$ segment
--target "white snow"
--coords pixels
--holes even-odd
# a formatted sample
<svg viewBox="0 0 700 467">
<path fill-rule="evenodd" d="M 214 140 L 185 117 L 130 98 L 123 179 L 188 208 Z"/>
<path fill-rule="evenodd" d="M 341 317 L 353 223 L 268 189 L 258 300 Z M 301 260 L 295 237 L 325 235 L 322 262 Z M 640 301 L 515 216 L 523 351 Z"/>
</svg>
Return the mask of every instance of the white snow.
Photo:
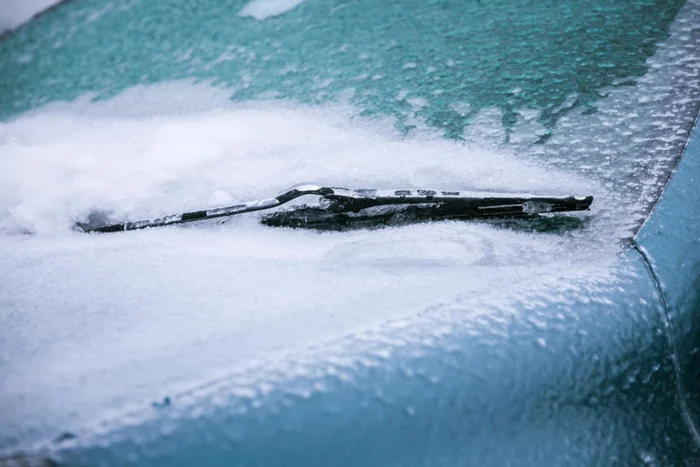
<svg viewBox="0 0 700 467">
<path fill-rule="evenodd" d="M 74 103 L 52 105 L 0 126 L 0 233 L 28 232 L 50 234 L 69 232 L 73 222 L 93 209 L 111 210 L 117 218 L 136 218 L 162 215 L 215 203 L 219 199 L 249 200 L 269 197 L 292 184 L 313 181 L 336 186 L 390 188 L 429 188 L 562 193 L 591 191 L 586 183 L 565 174 L 553 174 L 503 152 L 491 151 L 431 137 L 429 132 L 411 139 L 402 138 L 389 120 L 372 122 L 352 117 L 354 109 L 341 106 L 318 108 L 271 102 L 231 105 L 224 99 L 210 110 L 203 109 L 218 98 L 215 90 L 192 86 L 188 94 L 198 96 L 200 109 L 183 113 L 176 103 L 165 103 L 166 96 L 182 95 L 188 84 L 180 83 L 149 88 L 134 88 L 113 101 L 92 103 L 87 98 Z"/>
<path fill-rule="evenodd" d="M 14 29 L 31 19 L 35 15 L 60 2 L 62 0 L 0 0 L 0 34 L 8 30 Z"/>
<path fill-rule="evenodd" d="M 157 396 L 158 391 L 178 391 L 230 372 L 379 327 L 392 320 L 413 316 L 439 303 L 452 303 L 465 297 L 485 297 L 506 282 L 546 283 L 558 274 L 584 275 L 589 264 L 600 264 L 606 245 L 616 251 L 604 232 L 573 235 L 523 233 L 478 223 L 452 222 L 334 233 L 272 228 L 260 225 L 253 213 L 222 224 L 203 224 L 106 235 L 87 235 L 71 231 L 71 224 L 95 208 L 108 210 L 116 218 L 138 219 L 239 200 L 265 198 L 297 182 L 315 181 L 347 187 L 481 189 L 551 193 L 601 192 L 583 179 L 541 168 L 507 153 L 448 141 L 426 129 L 404 138 L 390 121 L 366 120 L 357 116 L 359 109 L 340 105 L 315 108 L 284 102 L 231 103 L 225 91 L 188 83 L 171 84 L 134 88 L 109 101 L 91 102 L 89 96 L 72 103 L 53 104 L 0 124 L 0 302 L 4 310 L 0 329 L 3 426 L 0 430 L 0 446 L 54 436 L 57 430 L 74 430 Z M 489 300 L 507 302 L 513 298 L 505 290 Z"/>
<path fill-rule="evenodd" d="M 264 20 L 268 18 L 285 14 L 298 6 L 305 1 L 303 0 L 252 0 L 244 6 L 239 13 L 239 16 L 246 17 L 252 17 L 258 20 Z"/>
</svg>

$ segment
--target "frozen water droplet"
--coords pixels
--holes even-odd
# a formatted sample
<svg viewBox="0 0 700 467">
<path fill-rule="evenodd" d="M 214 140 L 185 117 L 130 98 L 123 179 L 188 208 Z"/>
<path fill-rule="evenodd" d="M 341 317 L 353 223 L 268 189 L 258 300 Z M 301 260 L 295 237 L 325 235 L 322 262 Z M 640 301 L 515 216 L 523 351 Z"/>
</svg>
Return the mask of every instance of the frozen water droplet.
<svg viewBox="0 0 700 467">
<path fill-rule="evenodd" d="M 641 459 L 644 464 L 649 465 L 653 465 L 655 460 L 654 455 L 650 453 L 645 451 L 641 451 L 639 454 Z"/>
<path fill-rule="evenodd" d="M 551 211 L 552 207 L 550 203 L 535 201 L 526 201 L 523 205 L 523 211 L 528 214 L 534 214 L 547 212 Z"/>
</svg>

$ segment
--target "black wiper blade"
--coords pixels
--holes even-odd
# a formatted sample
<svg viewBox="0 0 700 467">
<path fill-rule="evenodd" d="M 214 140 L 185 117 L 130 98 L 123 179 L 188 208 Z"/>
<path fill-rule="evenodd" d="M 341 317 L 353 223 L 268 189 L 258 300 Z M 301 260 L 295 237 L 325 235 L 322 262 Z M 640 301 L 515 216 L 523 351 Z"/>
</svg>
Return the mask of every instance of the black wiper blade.
<svg viewBox="0 0 700 467">
<path fill-rule="evenodd" d="M 328 209 L 336 212 L 345 211 L 358 212 L 364 209 L 380 206 L 429 204 L 449 207 L 450 211 L 478 217 L 494 215 L 501 215 L 519 212 L 526 214 L 534 214 L 546 212 L 554 212 L 588 210 L 593 200 L 592 196 L 582 197 L 578 196 L 548 197 L 526 194 L 501 194 L 464 191 L 410 190 L 377 190 L 371 189 L 351 190 L 343 188 L 332 188 L 333 192 L 323 196 L 332 202 Z"/>
<path fill-rule="evenodd" d="M 107 217 L 93 212 L 86 222 L 76 224 L 83 232 L 113 232 L 165 226 L 230 216 L 239 214 L 276 208 L 297 198 L 307 195 L 317 195 L 324 201 L 320 207 L 299 206 L 264 216 L 261 221 L 266 225 L 277 226 L 322 228 L 325 222 L 330 227 L 352 223 L 367 224 L 375 221 L 384 222 L 400 214 L 411 218 L 432 220 L 532 216 L 537 214 L 588 210 L 593 200 L 592 196 L 574 196 L 550 197 L 525 194 L 499 194 L 462 191 L 428 190 L 417 189 L 401 190 L 351 189 L 310 184 L 296 185 L 273 198 L 247 202 L 225 207 L 183 213 L 152 219 L 109 224 Z"/>
<path fill-rule="evenodd" d="M 324 230 L 340 230 L 351 227 L 358 228 L 388 225 L 400 225 L 413 222 L 445 220 L 457 220 L 531 217 L 546 213 L 555 213 L 588 210 L 593 200 L 592 196 L 539 197 L 530 195 L 506 196 L 479 196 L 470 192 L 437 192 L 430 190 L 393 190 L 381 192 L 372 192 L 368 190 L 359 190 L 351 194 L 345 193 L 326 196 L 331 202 L 324 207 L 303 206 L 263 215 L 261 222 L 269 226 L 317 229 Z"/>
</svg>

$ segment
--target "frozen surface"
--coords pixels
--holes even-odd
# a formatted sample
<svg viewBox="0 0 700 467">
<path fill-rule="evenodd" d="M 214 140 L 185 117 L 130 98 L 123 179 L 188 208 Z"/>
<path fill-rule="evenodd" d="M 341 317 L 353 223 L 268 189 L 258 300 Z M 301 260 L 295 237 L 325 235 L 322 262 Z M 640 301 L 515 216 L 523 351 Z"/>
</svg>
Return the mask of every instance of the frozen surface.
<svg viewBox="0 0 700 467">
<path fill-rule="evenodd" d="M 108 209 L 115 218 L 139 218 L 192 209 L 225 199 L 252 199 L 268 196 L 293 183 L 310 180 L 351 187 L 430 187 L 486 189 L 558 194 L 592 193 L 604 200 L 606 192 L 579 177 L 547 170 L 512 155 L 436 138 L 428 131 L 404 138 L 390 121 L 362 120 L 351 107 L 333 106 L 318 108 L 271 102 L 234 104 L 206 85 L 174 84 L 134 89 L 110 101 L 55 104 L 0 125 L 0 259 L 0 299 L 3 309 L 0 339 L 3 394 L 0 411 L 9 416 L 1 434 L 2 443 L 73 428 L 154 396 L 154 388 L 183 388 L 230 371 L 376 328 L 389 321 L 414 315 L 432 306 L 493 288 L 495 281 L 525 279 L 558 268 L 610 259 L 619 246 L 596 221 L 569 234 L 519 232 L 487 224 L 451 222 L 345 233 L 323 233 L 262 227 L 250 215 L 222 223 L 109 235 L 86 235 L 71 231 L 72 222 L 96 208 Z M 164 96 L 181 95 L 180 107 L 167 105 Z"/>
<path fill-rule="evenodd" d="M 354 109 L 341 106 L 316 108 L 277 103 L 229 104 L 222 94 L 217 109 L 173 115 L 165 102 L 166 96 L 190 94 L 199 107 L 217 94 L 213 89 L 181 83 L 130 90 L 111 102 L 90 103 L 88 99 L 70 105 L 56 104 L 0 126 L 0 143 L 3 156 L 0 160 L 0 229 L 7 233 L 53 233 L 69 230 L 74 220 L 94 208 L 111 210 L 118 219 L 147 217 L 196 208 L 222 196 L 240 201 L 270 197 L 291 184 L 309 181 L 354 188 L 438 188 L 561 194 L 590 192 L 593 187 L 576 176 L 549 172 L 514 155 L 430 137 L 430 133 L 402 139 L 390 120 L 370 122 L 351 118 Z M 162 104 L 149 115 L 144 107 L 157 100 L 160 95 Z M 171 110 L 181 113 L 180 102 Z"/>
<path fill-rule="evenodd" d="M 588 178 L 597 180 L 615 194 L 616 202 L 626 208 L 622 222 L 621 235 L 631 235 L 636 232 L 666 185 L 691 132 L 700 104 L 700 1 L 690 0 L 671 26 L 671 35 L 647 62 L 650 71 L 638 79 L 622 80 L 601 91 L 605 96 L 596 106 L 595 112 L 577 111 L 562 115 L 548 144 L 538 148 L 530 148 L 532 156 L 537 154 L 555 167 L 576 167 L 581 174 Z M 525 131 L 519 133 L 527 135 L 529 128 L 526 120 L 522 123 Z M 571 95 L 569 103 L 575 102 L 579 96 Z"/>
<path fill-rule="evenodd" d="M 303 0 L 250 0 L 240 12 L 239 16 L 249 16 L 259 20 L 264 20 L 268 18 L 281 15 L 290 11 L 305 1 Z"/>
<path fill-rule="evenodd" d="M 102 420 L 122 421 L 165 396 L 194 394 L 191 418 L 197 420 L 202 384 L 221 377 L 221 393 L 234 392 L 254 405 L 293 379 L 309 377 L 312 387 L 300 390 L 302 399 L 327 390 L 316 375 L 371 366 L 399 350 L 440 352 L 454 335 L 468 342 L 460 364 L 475 368 L 473 385 L 485 388 L 469 407 L 498 407 L 520 395 L 506 394 L 497 402 L 480 400 L 501 377 L 479 358 L 487 354 L 497 361 L 518 361 L 504 392 L 527 380 L 531 392 L 542 395 L 540 383 L 575 373 L 616 398 L 619 387 L 654 377 L 656 360 L 621 369 L 604 355 L 600 374 L 578 363 L 593 341 L 577 328 L 584 304 L 591 304 L 587 323 L 611 356 L 622 355 L 643 329 L 645 342 L 635 352 L 657 345 L 656 295 L 649 286 L 643 298 L 629 291 L 644 275 L 618 256 L 660 191 L 681 150 L 698 98 L 697 1 L 691 0 L 671 27 L 671 35 L 648 62 L 649 73 L 602 90 L 595 109 L 577 104 L 580 96 L 573 94 L 557 109 L 533 109 L 516 98 L 526 92 L 514 87 L 510 115 L 494 104 L 475 110 L 465 90 L 464 102 L 450 102 L 450 108 L 470 124 L 458 126 L 461 141 L 444 140 L 444 131 L 426 120 L 449 85 L 430 79 L 440 89 L 417 88 L 409 73 L 432 73 L 417 59 L 401 59 L 399 76 L 407 90 L 390 94 L 401 113 L 392 117 L 369 119 L 362 98 L 378 90 L 358 83 L 387 81 L 370 52 L 353 55 L 348 61 L 368 67 L 353 81 L 316 57 L 318 80 L 295 74 L 276 53 L 295 41 L 272 41 L 273 52 L 252 41 L 220 51 L 214 42 L 183 41 L 190 49 L 175 46 L 147 63 L 157 79 L 181 75 L 166 66 L 181 64 L 188 74 L 210 69 L 231 79 L 230 87 L 182 81 L 124 86 L 122 76 L 141 82 L 140 70 L 105 74 L 113 65 L 100 67 L 96 83 L 71 59 L 103 59 L 82 53 L 81 44 L 95 45 L 89 33 L 113 18 L 140 26 L 110 4 L 91 3 L 86 10 L 72 11 L 73 27 L 53 24 L 49 53 L 25 36 L 16 48 L 3 48 L 23 86 L 60 87 L 60 80 L 45 71 L 65 62 L 71 89 L 108 89 L 97 102 L 88 94 L 73 102 L 49 104 L 0 123 L 0 409 L 0 452 L 8 452 L 70 432 L 82 436 Z M 84 235 L 71 231 L 72 223 L 94 209 L 106 209 L 114 219 L 137 219 L 268 196 L 303 180 L 352 187 L 445 188 L 595 195 L 593 210 L 551 230 L 484 223 L 445 222 L 369 231 L 326 233 L 261 227 L 252 215 L 224 222 L 110 235 Z M 314 93 L 329 93 L 337 103 L 304 105 L 290 101 L 260 101 L 259 92 L 301 88 L 311 82 Z M 43 101 L 40 92 L 25 102 L 16 87 L 7 85 L 2 112 Z M 293 2 L 251 2 L 242 10 L 261 17 Z M 607 320 L 619 324 L 613 336 L 597 333 Z M 266 81 L 266 69 L 285 81 Z M 118 7 L 138 9 L 147 3 L 132 2 Z M 144 30 L 159 34 L 143 15 Z M 256 29 L 275 23 L 248 21 Z M 515 352 L 515 343 L 535 352 Z M 177 10 L 178 18 L 197 13 Z M 112 90 L 128 89 L 108 99 Z"/>
<path fill-rule="evenodd" d="M 30 19 L 35 15 L 60 2 L 62 0 L 0 0 L 0 34 L 9 30 L 16 28 Z"/>
</svg>

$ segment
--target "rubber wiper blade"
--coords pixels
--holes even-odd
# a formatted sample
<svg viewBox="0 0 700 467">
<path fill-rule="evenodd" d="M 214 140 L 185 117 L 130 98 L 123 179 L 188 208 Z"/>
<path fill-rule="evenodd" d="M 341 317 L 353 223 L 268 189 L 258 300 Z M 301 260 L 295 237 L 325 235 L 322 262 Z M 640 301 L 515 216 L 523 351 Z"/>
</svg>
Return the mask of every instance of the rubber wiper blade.
<svg viewBox="0 0 700 467">
<path fill-rule="evenodd" d="M 576 196 L 546 197 L 527 194 L 518 195 L 508 194 L 478 193 L 461 191 L 405 190 L 358 190 L 347 192 L 337 190 L 331 195 L 325 197 L 331 202 L 323 208 L 304 206 L 289 210 L 280 210 L 262 217 L 261 222 L 266 225 L 273 226 L 316 229 L 323 230 L 340 230 L 352 227 L 357 228 L 387 225 L 400 225 L 413 222 L 442 220 L 534 217 L 539 214 L 568 212 L 588 210 L 593 200 L 593 196 Z"/>
<path fill-rule="evenodd" d="M 380 206 L 429 204 L 449 206 L 456 210 L 462 210 L 466 215 L 473 214 L 477 216 L 499 215 L 520 212 L 526 214 L 534 214 L 546 212 L 554 212 L 588 210 L 593 200 L 592 196 L 583 197 L 579 196 L 547 197 L 528 194 L 521 194 L 460 191 L 428 190 L 421 189 L 413 190 L 376 190 L 372 189 L 350 190 L 343 188 L 333 188 L 333 192 L 323 196 L 327 199 L 334 201 L 329 209 L 337 211 L 345 211 L 358 212 L 364 209 Z"/>
<path fill-rule="evenodd" d="M 276 208 L 297 198 L 307 195 L 317 195 L 324 201 L 320 207 L 299 206 L 262 217 L 262 222 L 267 225 L 276 226 L 305 227 L 320 228 L 324 223 L 335 224 L 359 223 L 384 222 L 396 215 L 408 215 L 418 219 L 427 219 L 431 220 L 531 216 L 543 213 L 588 210 L 593 200 L 592 196 L 574 196 L 550 197 L 525 194 L 501 194 L 458 191 L 410 189 L 406 190 L 351 189 L 310 184 L 299 184 L 272 198 L 241 203 L 235 205 L 176 214 L 153 219 L 115 223 L 110 223 L 104 215 L 92 213 L 85 222 L 76 224 L 83 232 L 117 232 L 164 226 L 223 217 Z"/>
</svg>

